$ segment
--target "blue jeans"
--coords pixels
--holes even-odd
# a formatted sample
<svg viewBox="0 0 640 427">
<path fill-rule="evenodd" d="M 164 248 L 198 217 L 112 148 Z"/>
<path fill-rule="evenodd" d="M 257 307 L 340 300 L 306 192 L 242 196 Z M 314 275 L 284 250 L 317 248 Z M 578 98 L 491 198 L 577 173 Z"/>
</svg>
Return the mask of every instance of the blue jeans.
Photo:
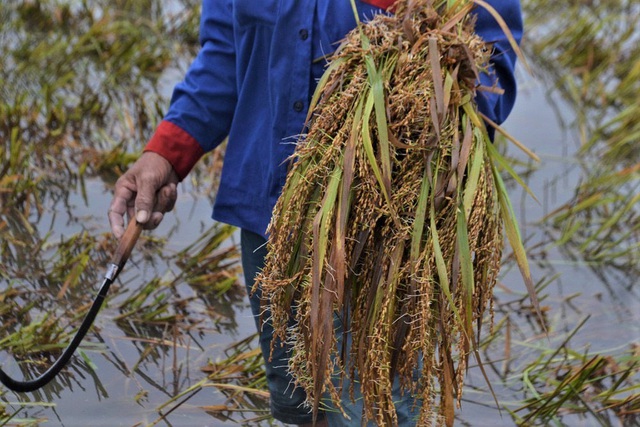
<svg viewBox="0 0 640 427">
<path fill-rule="evenodd" d="M 271 355 L 271 343 L 274 330 L 269 322 L 264 322 L 260 326 L 260 316 L 261 310 L 260 303 L 261 293 L 259 288 L 255 293 L 251 294 L 255 276 L 263 267 L 266 254 L 266 239 L 262 236 L 246 230 L 241 230 L 241 246 L 242 262 L 247 289 L 250 294 L 250 303 L 256 325 L 260 334 L 260 344 L 265 362 L 265 367 L 270 396 L 270 405 L 272 414 L 275 419 L 288 424 L 303 424 L 312 422 L 312 416 L 308 408 L 303 405 L 306 399 L 306 394 L 302 389 L 294 386 L 292 377 L 288 372 L 287 362 L 290 347 L 277 345 Z M 342 386 L 342 405 L 350 420 L 346 418 L 337 410 L 328 410 L 318 418 L 326 417 L 330 427 L 362 427 L 362 397 L 358 383 L 354 384 L 354 402 L 349 398 L 350 381 L 345 377 Z M 415 426 L 419 410 L 419 406 L 411 396 L 401 394 L 398 379 L 394 380 L 393 395 L 398 416 L 398 425 L 402 427 Z M 341 338 L 341 328 L 337 328 L 336 333 L 340 342 Z M 262 319 L 270 319 L 269 313 L 262 313 Z M 376 425 L 369 422 L 370 426 Z M 269 362 L 270 353 L 272 358 Z"/>
</svg>

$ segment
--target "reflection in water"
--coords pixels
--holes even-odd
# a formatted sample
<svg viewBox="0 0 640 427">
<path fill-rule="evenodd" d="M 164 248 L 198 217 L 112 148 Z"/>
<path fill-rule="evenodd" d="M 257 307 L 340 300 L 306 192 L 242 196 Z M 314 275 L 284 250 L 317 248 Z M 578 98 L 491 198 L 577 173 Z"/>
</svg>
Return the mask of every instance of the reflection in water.
<svg viewBox="0 0 640 427">
<path fill-rule="evenodd" d="M 575 121 L 570 125 L 579 131 L 580 146 L 576 157 L 581 175 L 580 181 L 570 199 L 550 213 L 544 222 L 551 236 L 557 240 L 568 256 L 584 260 L 602 280 L 607 274 L 602 269 L 612 270 L 618 287 L 620 277 L 629 287 L 640 273 L 640 153 L 638 142 L 640 138 L 640 104 L 638 100 L 640 71 L 640 35 L 637 29 L 640 22 L 640 4 L 629 0 L 619 0 L 589 5 L 578 1 L 560 3 L 543 0 L 525 2 L 534 41 L 528 46 L 530 57 L 543 68 L 544 74 L 550 85 L 575 112 Z"/>
<path fill-rule="evenodd" d="M 527 229 L 532 235 L 528 254 L 535 264 L 539 291 L 546 307 L 549 335 L 547 342 L 535 338 L 535 331 L 542 332 L 535 323 L 525 299 L 509 286 L 496 293 L 496 333 L 486 338 L 486 357 L 499 383 L 508 390 L 505 395 L 520 395 L 525 401 L 506 406 L 516 410 L 511 416 L 519 423 L 574 425 L 581 423 L 604 425 L 635 425 L 640 404 L 638 360 L 640 297 L 635 286 L 639 263 L 640 210 L 637 137 L 640 124 L 637 97 L 640 8 L 636 1 L 620 1 L 588 3 L 573 1 L 560 3 L 543 0 L 524 1 L 530 38 L 523 47 L 547 84 L 549 107 L 558 116 L 550 118 L 564 124 L 562 133 L 550 134 L 551 140 L 535 142 L 543 121 L 541 112 L 529 111 L 533 132 L 520 134 L 524 143 L 541 151 L 545 164 L 530 173 L 528 183 L 543 190 L 545 210 L 540 217 L 531 217 L 540 207 L 524 201 L 521 208 L 528 221 Z M 508 271 L 503 280 L 505 284 L 516 282 Z M 569 144 L 572 137 L 579 142 L 577 148 Z M 515 120 L 527 124 L 515 114 Z M 557 153 L 553 143 L 561 147 Z"/>
</svg>

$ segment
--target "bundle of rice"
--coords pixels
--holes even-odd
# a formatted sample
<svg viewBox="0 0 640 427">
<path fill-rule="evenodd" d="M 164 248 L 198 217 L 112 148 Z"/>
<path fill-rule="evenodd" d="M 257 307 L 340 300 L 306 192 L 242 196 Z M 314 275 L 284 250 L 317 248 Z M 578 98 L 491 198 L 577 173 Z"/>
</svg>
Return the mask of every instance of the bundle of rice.
<svg viewBox="0 0 640 427">
<path fill-rule="evenodd" d="M 470 1 L 398 0 L 393 16 L 381 15 L 351 32 L 334 56 L 313 97 L 308 132 L 296 147 L 295 159 L 282 194 L 273 213 L 265 268 L 257 280 L 270 307 L 276 337 L 294 346 L 289 368 L 298 384 L 306 389 L 315 414 L 325 391 L 340 408 L 339 390 L 331 379 L 345 375 L 358 378 L 364 398 L 364 417 L 385 426 L 398 424 L 391 393 L 394 376 L 399 377 L 403 389 L 423 399 L 419 425 L 427 425 L 433 417 L 436 389 L 440 389 L 439 416 L 452 425 L 455 400 L 459 401 L 468 358 L 473 351 L 485 310 L 491 306 L 492 292 L 500 267 L 503 223 L 529 285 L 528 267 L 496 161 L 504 162 L 493 147 L 474 103 L 479 74 L 488 64 L 490 50 L 474 32 Z M 336 327 L 352 337 L 350 346 L 336 339 Z"/>
</svg>

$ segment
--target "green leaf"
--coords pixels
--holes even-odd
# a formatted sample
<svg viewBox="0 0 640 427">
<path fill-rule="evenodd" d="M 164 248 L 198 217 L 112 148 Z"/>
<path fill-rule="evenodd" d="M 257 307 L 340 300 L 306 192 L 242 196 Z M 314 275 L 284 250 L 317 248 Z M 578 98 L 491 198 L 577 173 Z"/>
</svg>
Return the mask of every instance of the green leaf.
<svg viewBox="0 0 640 427">
<path fill-rule="evenodd" d="M 455 318 L 459 325 L 464 325 L 456 306 L 450 289 L 448 271 L 441 248 L 435 221 L 435 209 L 433 201 L 431 199 L 430 218 L 430 228 L 433 245 L 434 253 L 440 286 L 440 287 L 448 301 Z"/>
<path fill-rule="evenodd" d="M 373 110 L 374 102 L 373 95 L 369 92 L 364 108 L 362 123 L 362 142 L 368 161 L 379 184 L 384 197 L 388 205 L 391 206 L 391 202 L 390 195 L 386 188 L 381 171 L 376 159 L 373 147 L 369 125 L 371 114 Z"/>
<path fill-rule="evenodd" d="M 326 88 L 326 84 L 333 72 L 345 62 L 345 58 L 339 57 L 330 62 L 329 66 L 326 69 L 318 82 L 318 84 L 310 102 L 309 111 L 306 120 L 308 124 L 310 119 L 313 112 L 317 106 L 320 98 Z"/>
<path fill-rule="evenodd" d="M 423 237 L 424 226 L 426 217 L 427 206 L 430 190 L 430 182 L 428 174 L 425 170 L 421 186 L 421 189 L 412 230 L 412 237 L 410 253 L 411 260 L 414 265 L 416 264 L 421 251 L 421 244 Z"/>
<path fill-rule="evenodd" d="M 389 145 L 388 124 L 386 114 L 386 107 L 382 74 L 377 70 L 372 57 L 368 54 L 365 59 L 371 91 L 370 93 L 373 98 L 378 138 L 380 159 L 382 166 L 382 172 L 383 184 L 388 194 L 391 194 L 391 161 L 389 149 Z"/>
<path fill-rule="evenodd" d="M 476 195 L 480 172 L 484 165 L 484 144 L 480 142 L 475 145 L 473 157 L 469 174 L 467 176 L 466 184 L 463 197 L 463 206 L 466 218 L 468 219 Z"/>
<path fill-rule="evenodd" d="M 501 210 L 501 215 L 505 228 L 506 234 L 511 246 L 530 298 L 542 326 L 544 329 L 544 320 L 541 311 L 534 284 L 532 278 L 525 248 L 522 242 L 517 220 L 508 195 L 506 187 L 499 172 L 496 167 L 492 163 L 492 169 L 498 193 L 498 198 Z"/>
<path fill-rule="evenodd" d="M 463 315 L 465 328 L 468 340 L 473 336 L 472 326 L 473 316 L 473 301 L 472 301 L 474 290 L 473 263 L 471 257 L 469 244 L 467 223 L 464 212 L 464 206 L 459 206 L 457 210 L 457 243 L 460 256 L 462 287 L 463 291 L 462 296 L 464 307 L 464 311 Z"/>
<path fill-rule="evenodd" d="M 492 161 L 497 163 L 508 173 L 530 196 L 539 203 L 539 202 L 535 195 L 527 185 L 513 169 L 509 164 L 505 158 L 500 154 L 493 144 L 490 141 L 485 144 L 488 153 Z"/>
</svg>

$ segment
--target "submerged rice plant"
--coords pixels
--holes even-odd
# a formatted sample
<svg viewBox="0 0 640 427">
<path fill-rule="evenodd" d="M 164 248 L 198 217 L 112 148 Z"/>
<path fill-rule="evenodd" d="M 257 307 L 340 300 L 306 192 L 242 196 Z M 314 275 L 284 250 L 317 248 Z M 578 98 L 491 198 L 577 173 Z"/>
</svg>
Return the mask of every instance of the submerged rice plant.
<svg viewBox="0 0 640 427">
<path fill-rule="evenodd" d="M 104 233 L 106 225 L 103 207 L 113 180 L 132 162 L 164 112 L 171 80 L 196 50 L 200 0 L 97 0 L 89 2 L 70 0 L 27 0 L 1 3 L 0 8 L 0 132 L 0 346 L 3 368 L 19 377 L 32 378 L 45 369 L 67 343 L 93 295 L 93 287 L 114 248 L 112 235 Z M 153 384 L 157 374 L 164 377 L 164 362 L 171 355 L 176 361 L 175 388 L 185 385 L 184 372 L 203 363 L 196 354 L 213 351 L 206 338 L 237 329 L 235 311 L 244 299 L 244 287 L 237 285 L 236 247 L 217 248 L 233 231 L 232 227 L 204 230 L 202 239 L 178 254 L 173 253 L 158 261 L 166 242 L 144 237 L 137 247 L 131 267 L 114 287 L 100 319 L 110 318 L 119 309 L 123 318 L 116 318 L 117 339 L 110 341 L 113 324 L 99 324 L 61 375 L 46 388 L 31 395 L 13 396 L 3 388 L 0 425 L 34 425 L 47 422 L 46 418 L 76 417 L 74 389 L 91 400 L 91 389 L 115 406 L 132 383 L 136 386 L 147 381 L 160 388 L 170 381 Z M 219 156 L 208 170 L 197 170 L 186 190 L 205 191 L 206 176 L 219 173 Z M 131 370 L 114 342 L 125 345 L 132 341 L 141 355 Z M 53 401 L 61 405 L 40 418 L 34 400 Z M 152 268 L 168 258 L 174 271 L 160 278 L 162 268 Z M 119 423 L 133 415 L 117 413 L 109 422 Z M 109 376 L 113 367 L 123 375 Z M 140 387 L 139 400 L 148 392 Z M 88 349 L 95 366 L 83 351 Z M 11 400 L 30 400 L 25 405 Z M 71 401 L 70 410 L 63 407 Z"/>
<path fill-rule="evenodd" d="M 491 143 L 474 102 L 478 74 L 486 68 L 490 52 L 475 33 L 469 13 L 471 1 L 437 2 L 426 1 L 397 1 L 394 16 L 380 15 L 351 32 L 332 60 L 312 101 L 309 130 L 296 148 L 295 159 L 270 224 L 269 254 L 259 281 L 270 309 L 277 338 L 294 346 L 289 366 L 298 384 L 307 391 L 314 413 L 318 411 L 321 397 L 327 390 L 336 406 L 340 406 L 339 387 L 331 379 L 347 375 L 360 381 L 364 399 L 364 418 L 385 426 L 398 423 L 390 392 L 396 374 L 405 392 L 418 395 L 424 402 L 418 424 L 427 425 L 434 416 L 434 395 L 440 391 L 439 418 L 449 426 L 453 423 L 455 401 L 459 403 L 469 357 L 476 349 L 485 310 L 491 306 L 492 292 L 501 262 L 503 225 L 537 309 L 527 262 L 500 171 L 510 168 Z M 352 346 L 346 349 L 346 334 L 350 335 Z M 296 321 L 291 327 L 292 311 Z"/>
<path fill-rule="evenodd" d="M 526 398 L 521 406 L 511 413 L 518 425 L 548 425 L 552 423 L 560 425 L 563 417 L 588 417 L 603 426 L 613 425 L 616 420 L 623 425 L 636 425 L 640 420 L 640 350 L 637 343 L 633 343 L 625 352 L 615 356 L 578 351 L 570 347 L 565 340 L 559 347 L 541 351 L 538 358 L 523 368 L 520 372 Z M 575 334 L 577 328 L 567 339 Z"/>
<path fill-rule="evenodd" d="M 562 303 L 556 306 L 558 295 L 543 293 L 559 279 L 560 274 L 555 274 L 539 282 L 536 288 L 544 305 L 541 309 L 548 320 L 549 335 L 541 334 L 526 295 L 503 288 L 494 295 L 496 323 L 489 334 L 485 334 L 480 345 L 487 371 L 496 388 L 502 388 L 500 404 L 504 413 L 508 413 L 517 426 L 552 425 L 558 426 L 591 425 L 597 426 L 637 425 L 640 406 L 640 354 L 638 344 L 633 339 L 633 327 L 629 325 L 616 329 L 601 320 L 602 313 L 595 310 L 584 316 L 584 305 L 590 299 L 578 293 L 565 296 Z M 482 406 L 491 405 L 490 399 L 481 384 L 471 385 L 465 397 Z M 594 329 L 602 328 L 610 337 L 605 337 Z M 611 342 L 611 337 L 621 338 Z"/>
<path fill-rule="evenodd" d="M 271 420 L 268 404 L 269 393 L 267 389 L 266 376 L 263 366 L 263 358 L 260 348 L 253 344 L 258 335 L 254 334 L 228 347 L 224 352 L 224 356 L 216 360 L 211 360 L 201 369 L 207 376 L 162 404 L 156 409 L 161 416 L 148 426 L 156 425 L 166 419 L 168 415 L 202 391 L 213 388 L 225 397 L 222 404 L 202 406 L 201 408 L 216 418 L 225 421 L 232 420 L 241 421 L 231 416 L 238 413 L 244 425 L 253 425 L 262 421 L 267 421 Z M 242 413 L 247 413 L 251 419 L 247 419 Z"/>
<path fill-rule="evenodd" d="M 574 125 L 579 131 L 578 161 L 582 178 L 571 199 L 548 215 L 545 222 L 560 245 L 593 265 L 611 266 L 634 282 L 639 273 L 640 257 L 640 151 L 637 144 L 640 139 L 640 31 L 640 8 L 637 2 L 630 0 L 620 0 L 590 3 L 575 1 L 559 3 L 545 0 L 523 1 L 527 15 L 531 42 L 527 44 L 528 55 L 544 70 L 542 74 L 555 92 L 575 110 L 576 117 Z"/>
<path fill-rule="evenodd" d="M 159 80 L 166 68 L 178 68 L 185 51 L 193 52 L 199 9 L 189 0 L 174 2 L 186 6 L 179 14 L 167 13 L 165 1 L 100 0 L 93 2 L 77 2 L 69 0 L 22 1 L 4 2 L 0 8 L 0 53 L 4 61 L 0 71 L 0 291 L 2 326 L 1 350 L 17 355 L 20 368 L 37 370 L 46 365 L 39 362 L 66 345 L 92 294 L 91 289 L 113 249 L 111 237 L 91 227 L 86 217 L 79 217 L 75 204 L 79 199 L 89 206 L 97 194 L 86 194 L 85 177 L 99 174 L 106 179 L 116 174 L 135 158 L 130 152 L 138 150 L 161 115 L 160 106 L 164 101 Z"/>
<path fill-rule="evenodd" d="M 0 11 L 0 52 L 4 63 L 0 70 L 0 199 L 4 208 L 12 206 L 24 214 L 30 211 L 42 212 L 43 199 L 50 194 L 64 200 L 64 194 L 77 185 L 87 170 L 94 173 L 117 173 L 135 158 L 128 153 L 139 150 L 139 143 L 147 138 L 161 115 L 161 106 L 164 101 L 158 81 L 165 69 L 178 67 L 182 52 L 193 50 L 198 7 L 185 7 L 183 14 L 167 15 L 162 1 L 152 0 L 142 2 L 103 0 L 88 3 L 59 0 L 5 2 Z"/>
</svg>

